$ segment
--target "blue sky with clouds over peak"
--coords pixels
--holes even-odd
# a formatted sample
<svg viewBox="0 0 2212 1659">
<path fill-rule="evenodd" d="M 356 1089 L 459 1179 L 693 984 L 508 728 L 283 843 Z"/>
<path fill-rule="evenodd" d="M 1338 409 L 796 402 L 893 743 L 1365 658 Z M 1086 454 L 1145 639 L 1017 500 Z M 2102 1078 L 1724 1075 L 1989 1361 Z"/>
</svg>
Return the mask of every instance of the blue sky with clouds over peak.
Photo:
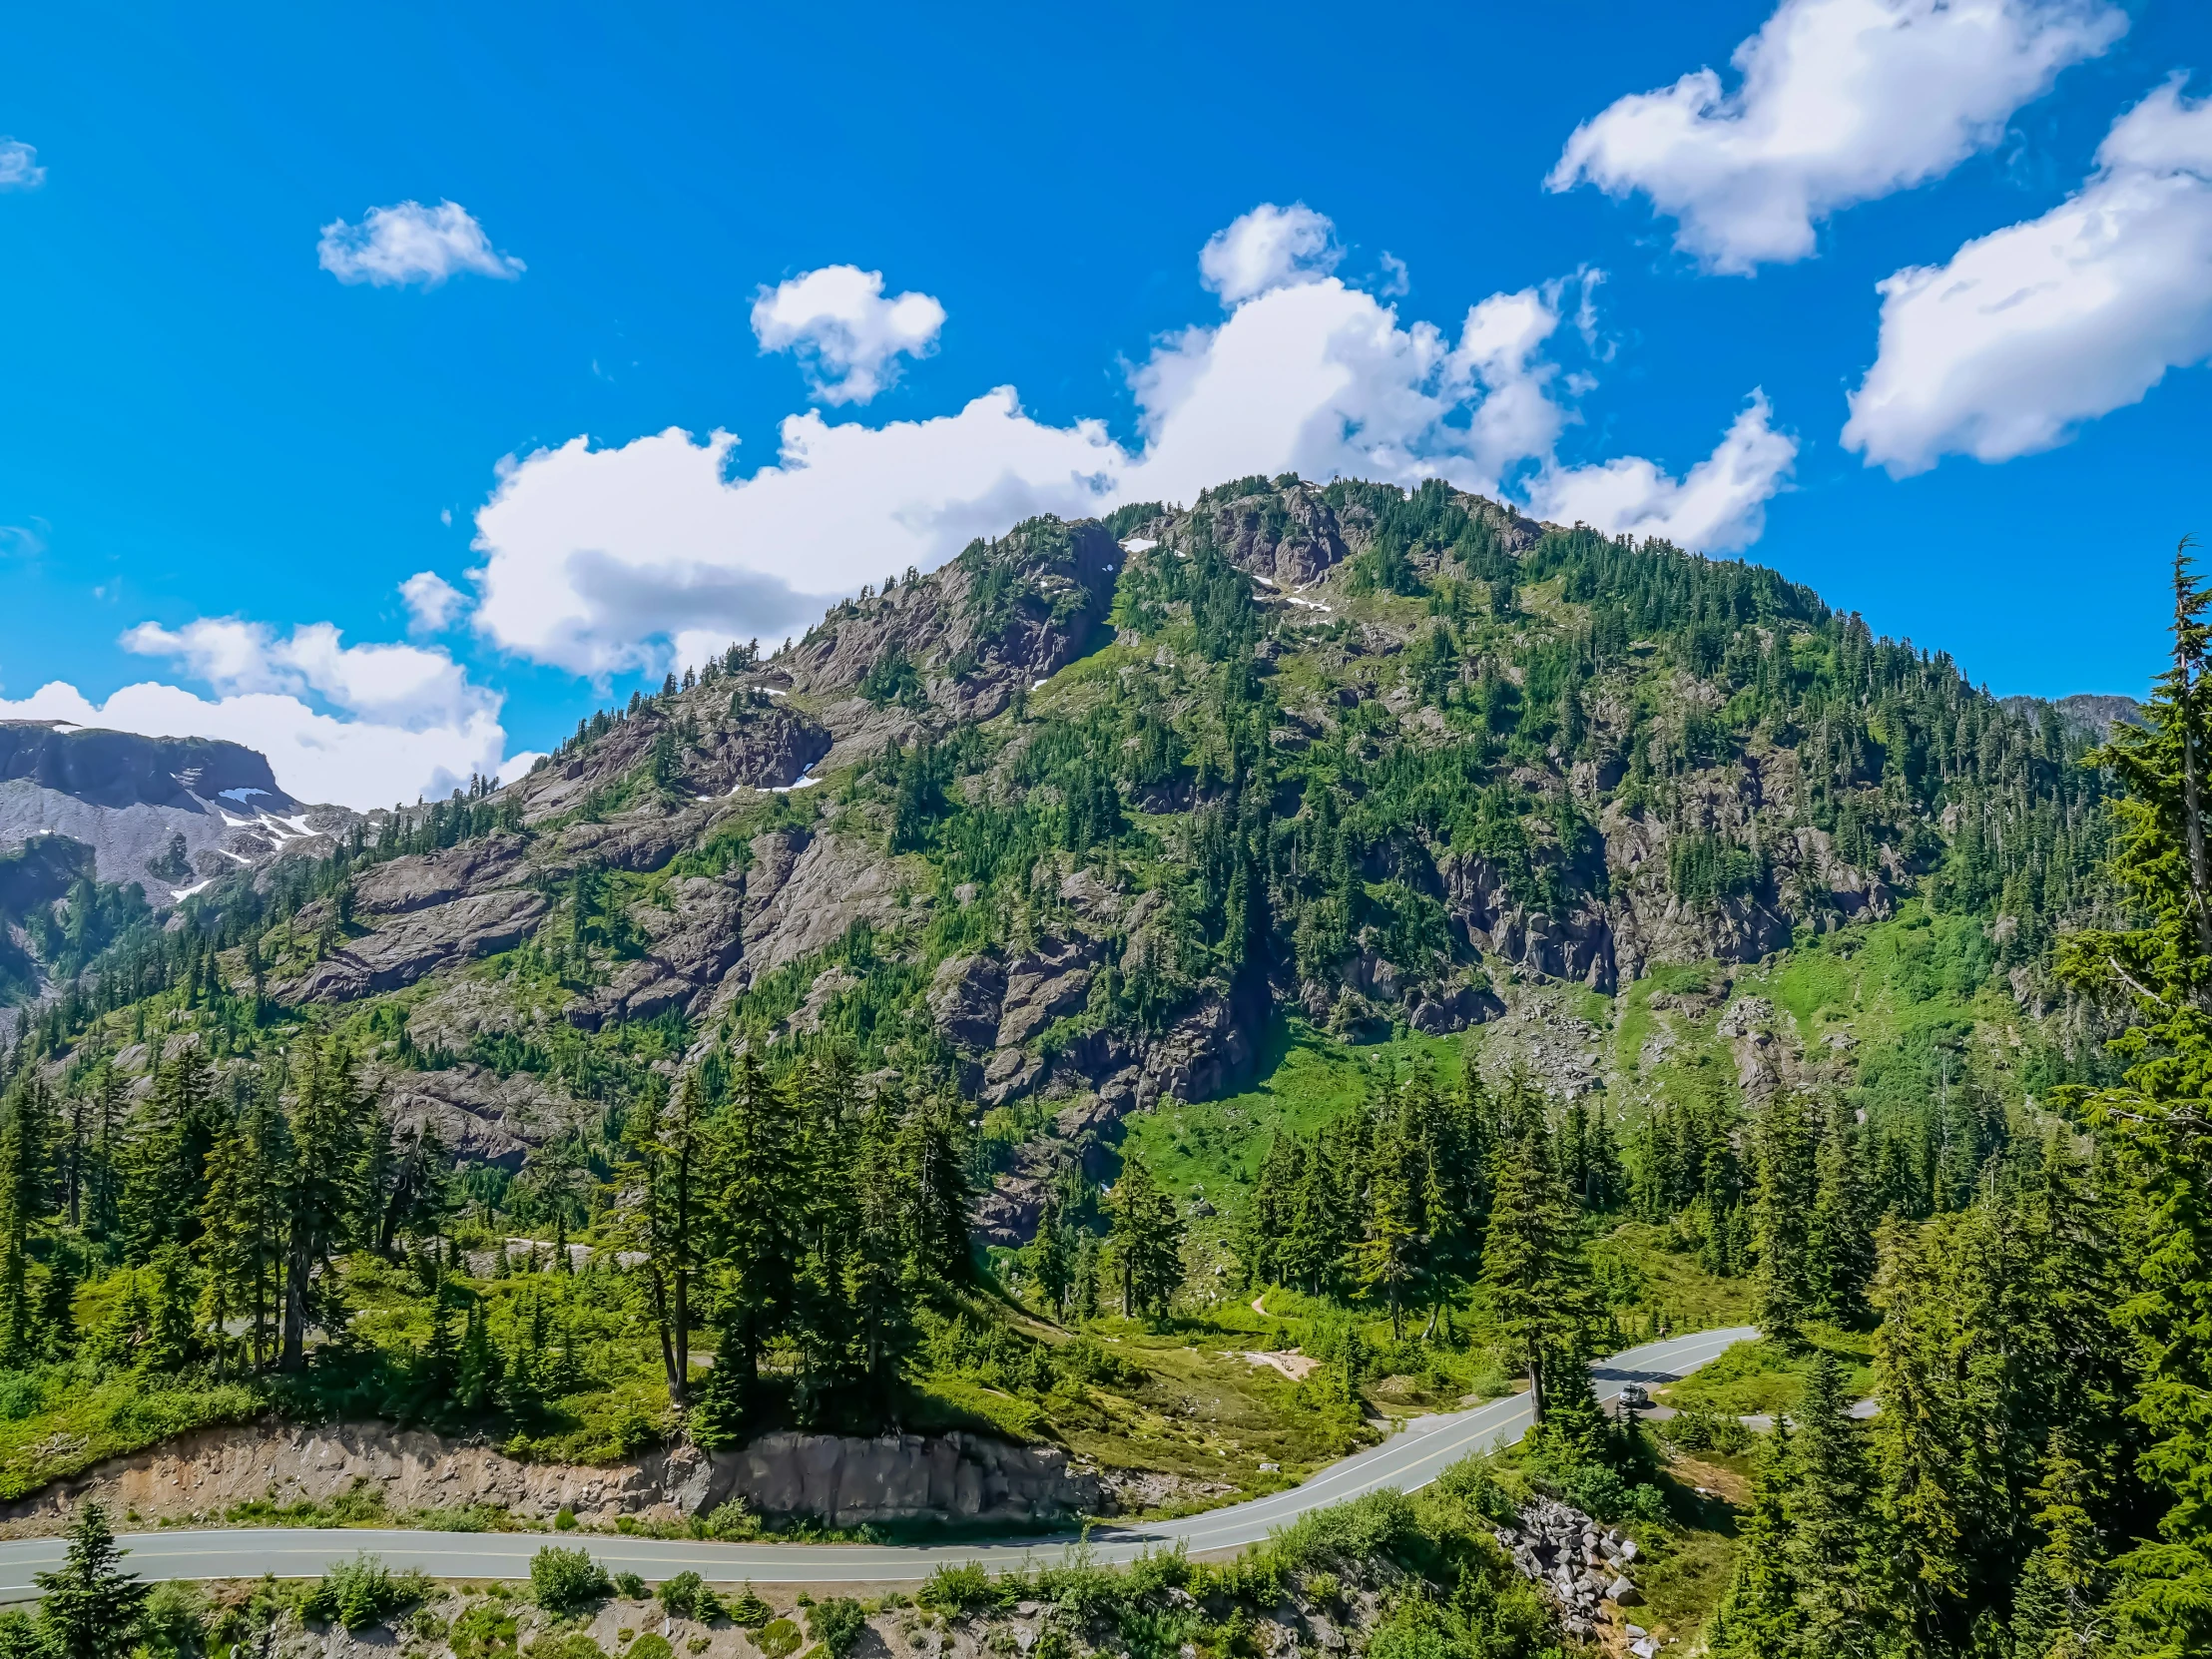
<svg viewBox="0 0 2212 1659">
<path fill-rule="evenodd" d="M 1 712 L 231 737 L 265 749 L 294 794 L 371 806 L 526 762 L 598 701 L 738 637 L 796 635 L 834 598 L 1042 511 L 1076 515 L 1261 471 L 1457 482 L 1536 512 L 1770 563 L 1888 632 L 1945 648 L 1996 691 L 2140 690 L 2156 658 L 2160 571 L 2178 534 L 2203 525 L 2212 387 L 2212 13 L 2159 0 L 1798 0 L 1657 7 L 1582 7 L 1131 8 L 1110 18 L 975 6 L 922 33 L 891 9 L 393 7 L 365 15 L 87 8 L 21 20 L 0 77 L 0 375 Z"/>
</svg>

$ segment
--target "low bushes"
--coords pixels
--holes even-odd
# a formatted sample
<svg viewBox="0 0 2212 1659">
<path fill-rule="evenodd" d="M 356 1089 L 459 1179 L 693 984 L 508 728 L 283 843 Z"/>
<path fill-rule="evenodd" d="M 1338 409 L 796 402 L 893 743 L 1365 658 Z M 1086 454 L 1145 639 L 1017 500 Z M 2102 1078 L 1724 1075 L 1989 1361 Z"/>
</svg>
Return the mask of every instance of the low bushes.
<svg viewBox="0 0 2212 1659">
<path fill-rule="evenodd" d="M 530 1563 L 530 1575 L 533 1594 L 541 1606 L 558 1613 L 573 1613 L 582 1611 L 611 1595 L 613 1585 L 605 1571 L 586 1549 L 548 1546 L 537 1551 Z"/>
<path fill-rule="evenodd" d="M 859 1602 L 849 1598 L 836 1597 L 824 1600 L 806 1609 L 807 1634 L 822 1646 L 832 1659 L 840 1659 L 865 1627 L 865 1615 Z"/>
</svg>

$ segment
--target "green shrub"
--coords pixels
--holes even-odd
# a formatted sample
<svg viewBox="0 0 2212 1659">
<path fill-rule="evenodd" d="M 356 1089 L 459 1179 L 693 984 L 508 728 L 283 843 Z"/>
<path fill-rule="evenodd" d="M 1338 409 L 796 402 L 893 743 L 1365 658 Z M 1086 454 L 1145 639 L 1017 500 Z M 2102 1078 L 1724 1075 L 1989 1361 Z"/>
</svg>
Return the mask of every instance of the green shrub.
<svg viewBox="0 0 2212 1659">
<path fill-rule="evenodd" d="M 612 1582 L 616 1593 L 626 1600 L 642 1600 L 647 1594 L 645 1582 L 639 1574 L 631 1571 L 621 1571 L 612 1575 Z"/>
<path fill-rule="evenodd" d="M 788 1618 L 777 1618 L 762 1629 L 754 1641 L 765 1659 L 788 1659 L 800 1646 L 803 1639 L 800 1627 Z"/>
<path fill-rule="evenodd" d="M 427 1580 L 416 1570 L 394 1575 L 374 1556 L 363 1552 L 352 1561 L 334 1566 L 304 1592 L 299 1603 L 301 1618 L 314 1622 L 338 1622 L 349 1630 L 359 1630 L 407 1604 L 422 1599 L 428 1588 Z"/>
<path fill-rule="evenodd" d="M 623 1659 L 673 1659 L 674 1649 L 665 1637 L 657 1633 L 647 1633 L 636 1640 L 625 1652 Z"/>
<path fill-rule="evenodd" d="M 148 1598 L 142 1615 L 140 1652 L 152 1659 L 193 1659 L 206 1650 L 206 1623 L 209 1607 L 205 1591 L 196 1583 L 172 1580 L 157 1584 Z M 0 1640 L 0 1654 L 37 1651 L 36 1645 L 28 1649 L 12 1649 Z"/>
<path fill-rule="evenodd" d="M 1140 1382 L 1145 1376 L 1141 1369 L 1118 1354 L 1094 1337 L 1086 1335 L 1061 1344 L 1050 1351 L 1051 1369 L 1070 1380 L 1110 1385 Z"/>
<path fill-rule="evenodd" d="M 764 1536 L 760 1520 L 751 1511 L 742 1496 L 733 1496 L 705 1516 L 695 1519 L 693 1529 L 696 1535 L 723 1541 L 746 1541 Z"/>
<path fill-rule="evenodd" d="M 826 1650 L 831 1659 L 841 1659 L 865 1627 L 865 1615 L 858 1601 L 850 1598 L 832 1596 L 807 1609 L 806 1618 L 808 1634 Z"/>
<path fill-rule="evenodd" d="M 1534 1494 L 1525 1472 L 1479 1453 L 1464 1458 L 1444 1469 L 1431 1484 L 1432 1493 L 1500 1524 L 1513 1524 L 1519 1511 Z"/>
<path fill-rule="evenodd" d="M 506 1659 L 516 1651 L 517 1620 L 500 1600 L 484 1600 L 470 1605 L 455 1620 L 450 1633 L 450 1644 L 457 1659 Z"/>
<path fill-rule="evenodd" d="M 1304 1586 L 1307 1595 L 1317 1605 L 1325 1609 L 1334 1607 L 1341 1593 L 1341 1581 L 1336 1573 L 1327 1571 L 1318 1571 L 1306 1575 Z"/>
<path fill-rule="evenodd" d="M 614 1588 L 605 1571 L 586 1549 L 547 1546 L 538 1550 L 531 1560 L 530 1575 L 533 1594 L 541 1606 L 558 1613 L 576 1613 L 606 1598 Z"/>
<path fill-rule="evenodd" d="M 52 1652 L 31 1614 L 17 1609 L 0 1610 L 0 1659 L 43 1659 Z"/>
<path fill-rule="evenodd" d="M 915 1594 L 916 1603 L 925 1610 L 947 1616 L 961 1616 L 985 1607 L 998 1605 L 1003 1598 L 1001 1588 L 980 1563 L 970 1562 L 958 1565 L 946 1565 L 938 1567 Z"/>
<path fill-rule="evenodd" d="M 580 1631 L 557 1631 L 539 1635 L 525 1649 L 526 1659 L 609 1659 L 595 1639 Z"/>
<path fill-rule="evenodd" d="M 1330 1562 L 1363 1559 L 1383 1553 L 1418 1532 L 1417 1516 L 1411 1499 L 1401 1492 L 1387 1489 L 1370 1493 L 1351 1502 L 1304 1514 L 1277 1536 L 1273 1553 L 1275 1561 L 1284 1571 L 1296 1571 Z"/>
<path fill-rule="evenodd" d="M 659 1600 L 669 1613 L 707 1622 L 723 1615 L 723 1607 L 714 1591 L 706 1585 L 697 1571 L 687 1571 L 663 1582 L 658 1589 Z"/>
<path fill-rule="evenodd" d="M 1666 1515 L 1664 1495 L 1657 1486 L 1643 1481 L 1629 1482 L 1608 1465 L 1587 1461 L 1570 1466 L 1556 1477 L 1559 1495 L 1570 1504 L 1601 1520 L 1663 1520 Z"/>
<path fill-rule="evenodd" d="M 1663 1425 L 1661 1432 L 1678 1447 L 1690 1451 L 1716 1451 L 1724 1454 L 1742 1451 L 1750 1444 L 1752 1433 L 1737 1417 L 1702 1407 L 1694 1406 L 1683 1410 Z"/>
<path fill-rule="evenodd" d="M 775 1617 L 773 1608 L 755 1592 L 752 1584 L 748 1582 L 744 1589 L 725 1604 L 725 1611 L 732 1622 L 745 1629 L 760 1629 Z"/>
<path fill-rule="evenodd" d="M 557 1509 L 553 1524 L 556 1530 L 563 1531 L 574 1530 L 578 1524 L 574 1509 L 566 1504 Z"/>
</svg>

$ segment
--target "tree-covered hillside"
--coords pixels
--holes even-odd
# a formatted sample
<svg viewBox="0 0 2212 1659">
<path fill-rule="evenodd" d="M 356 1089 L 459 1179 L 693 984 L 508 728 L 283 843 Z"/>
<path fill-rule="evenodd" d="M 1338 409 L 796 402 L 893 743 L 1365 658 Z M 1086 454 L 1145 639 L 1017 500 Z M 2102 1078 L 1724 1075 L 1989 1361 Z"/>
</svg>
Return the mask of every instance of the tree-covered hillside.
<svg viewBox="0 0 2212 1659">
<path fill-rule="evenodd" d="M 44 990 L 8 1054 L 0 1139 L 0 1485 L 12 1492 L 186 1424 L 280 1406 L 491 1429 L 522 1454 L 606 1458 L 674 1435 L 719 1448 L 771 1427 L 977 1426 L 1173 1478 L 1136 1503 L 1210 1501 L 1291 1478 L 1357 1442 L 1365 1419 L 1528 1384 L 1548 1408 L 1533 1478 L 1673 1536 L 1684 1634 L 1726 1580 L 1727 1534 L 1668 1506 L 1670 1457 L 1734 1457 L 1735 1413 L 1695 1401 L 1672 1441 L 1626 1438 L 1594 1420 L 1581 1364 L 1610 1345 L 1755 1314 L 1768 1342 L 1719 1381 L 1816 1414 L 1856 1376 L 1885 1390 L 1875 1428 L 1811 1426 L 1765 1453 L 1723 1634 L 1743 1652 L 1819 1651 L 1852 1618 L 1935 1653 L 2018 1627 L 2030 1563 L 2089 1527 L 2100 1563 L 2150 1527 L 2164 1475 L 2131 1462 L 2148 1419 L 2115 1414 L 2145 1364 L 2112 1267 L 2183 1200 L 2144 1210 L 2119 1136 L 2090 1128 L 2084 1091 L 2119 1088 L 2118 1009 L 2072 940 L 2138 915 L 2147 819 L 2112 816 L 2117 764 L 2077 710 L 1991 700 L 1942 655 L 1885 639 L 1770 570 L 1550 525 L 1460 492 L 1282 477 L 1077 524 L 1032 519 L 927 575 L 892 575 L 772 655 L 746 644 L 590 718 L 530 776 L 358 822 L 332 857 L 285 857 L 212 881 L 156 927 L 90 881 L 24 923 L 80 942 L 39 948 Z M 1835 1506 L 1880 1503 L 1887 1562 L 1839 1602 Z M 1896 1389 L 1940 1401 L 1948 1441 L 1912 1441 Z M 2106 1594 L 2108 1569 L 2054 1564 L 2079 1606 Z"/>
</svg>

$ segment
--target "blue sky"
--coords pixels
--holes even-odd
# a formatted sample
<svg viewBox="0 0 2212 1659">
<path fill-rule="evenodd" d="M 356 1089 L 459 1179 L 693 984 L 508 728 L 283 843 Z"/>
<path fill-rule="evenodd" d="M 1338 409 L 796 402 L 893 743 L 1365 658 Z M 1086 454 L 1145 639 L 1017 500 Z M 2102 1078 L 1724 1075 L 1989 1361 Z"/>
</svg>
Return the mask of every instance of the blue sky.
<svg viewBox="0 0 2212 1659">
<path fill-rule="evenodd" d="M 1039 509 L 1075 512 L 1267 469 L 1455 478 L 1550 514 L 1747 554 L 1893 633 L 1946 649 L 1998 693 L 2140 689 L 2157 665 L 2162 577 L 2176 536 L 2205 522 L 2212 374 L 2212 10 L 2157 0 L 1799 0 L 1658 6 L 1318 8 L 52 8 L 16 19 L 0 77 L 0 693 L 8 712 L 237 737 L 266 749 L 296 794 L 373 805 L 528 757 L 601 701 L 730 635 L 797 633 L 826 600 Z"/>
</svg>

